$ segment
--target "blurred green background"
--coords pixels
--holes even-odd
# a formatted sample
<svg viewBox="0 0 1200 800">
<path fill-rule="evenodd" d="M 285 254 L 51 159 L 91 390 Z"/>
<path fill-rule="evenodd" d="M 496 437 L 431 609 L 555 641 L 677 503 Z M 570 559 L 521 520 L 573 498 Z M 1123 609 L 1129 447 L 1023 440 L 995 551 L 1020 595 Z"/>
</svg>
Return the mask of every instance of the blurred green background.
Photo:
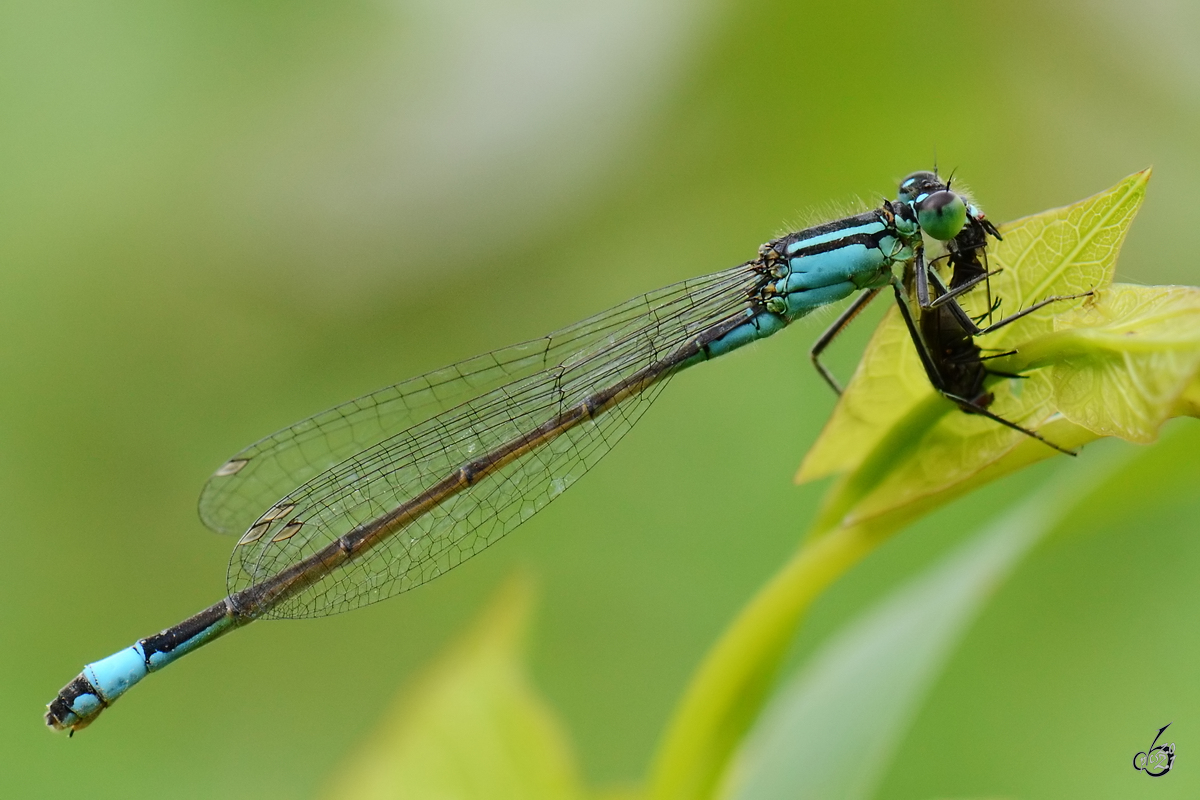
<svg viewBox="0 0 1200 800">
<path fill-rule="evenodd" d="M 790 476 L 834 403 L 806 360 L 824 318 L 677 379 L 639 426 L 582 484 L 484 556 L 410 595 L 341 617 L 252 627 L 154 677 L 73 741 L 42 728 L 42 707 L 82 666 L 219 600 L 231 541 L 205 531 L 193 505 L 210 472 L 244 444 L 329 405 L 434 367 L 562 326 L 646 290 L 740 262 L 785 228 L 894 191 L 895 181 L 916 168 L 956 168 L 997 221 L 1074 201 L 1150 164 L 1156 174 L 1119 266 L 1119 281 L 1200 284 L 1191 244 L 1200 178 L 1199 8 L 1182 2 L 835 4 L 768 2 L 372 2 L 358 3 L 6 3 L 0 6 L 0 505 L 0 793 L 7 797 L 142 797 L 306 797 L 315 792 L 406 678 L 452 638 L 513 568 L 528 566 L 541 587 L 532 661 L 535 680 L 563 716 L 591 784 L 637 782 L 686 679 L 712 639 L 797 543 L 823 487 L 793 487 Z M 1199 434 L 1184 420 L 1127 483 L 1032 557 L 996 597 L 934 688 L 883 786 L 884 797 L 1196 797 L 1197 685 Z M 1063 458 L 967 498 L 890 542 L 826 596 L 797 642 L 796 661 L 850 616 L 1069 462 Z M 1180 763 L 1164 780 L 1148 781 L 1129 762 L 1170 721 Z M 847 376 L 870 323 L 838 344 L 833 363 Z"/>
</svg>

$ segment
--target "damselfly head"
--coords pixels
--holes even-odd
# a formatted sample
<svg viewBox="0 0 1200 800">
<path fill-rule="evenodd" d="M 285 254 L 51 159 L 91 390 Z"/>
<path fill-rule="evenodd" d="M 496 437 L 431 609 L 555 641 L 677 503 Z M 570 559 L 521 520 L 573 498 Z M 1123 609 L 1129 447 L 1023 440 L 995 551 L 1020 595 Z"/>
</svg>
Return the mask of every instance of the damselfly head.
<svg viewBox="0 0 1200 800">
<path fill-rule="evenodd" d="M 936 172 L 918 171 L 907 176 L 899 185 L 898 198 L 901 202 L 911 205 L 916 213 L 919 225 L 926 234 L 939 241 L 949 241 L 955 238 L 967 222 L 969 201 L 961 194 L 952 191 Z"/>
<path fill-rule="evenodd" d="M 909 175 L 900 183 L 898 197 L 901 201 L 911 203 L 917 200 L 922 196 L 930 194 L 934 192 L 946 190 L 947 186 L 935 172 L 925 171 L 918 171 Z"/>
</svg>

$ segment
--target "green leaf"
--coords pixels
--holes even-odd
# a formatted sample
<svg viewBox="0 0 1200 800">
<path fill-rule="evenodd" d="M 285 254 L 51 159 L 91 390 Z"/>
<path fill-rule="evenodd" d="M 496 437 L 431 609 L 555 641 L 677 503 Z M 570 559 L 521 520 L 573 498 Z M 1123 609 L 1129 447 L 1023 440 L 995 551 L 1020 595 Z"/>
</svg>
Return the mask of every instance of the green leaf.
<svg viewBox="0 0 1200 800">
<path fill-rule="evenodd" d="M 929 689 L 982 608 L 1026 554 L 1100 484 L 1130 453 L 1126 451 L 1082 473 L 1066 472 L 903 587 L 898 588 L 825 644 L 798 675 L 776 693 L 728 771 L 722 796 L 734 800 L 825 798 L 871 798 Z"/>
<path fill-rule="evenodd" d="M 1200 290 L 1189 287 L 1154 287 L 1115 285 L 1097 294 L 1095 301 L 1055 319 L 1055 334 L 1023 344 L 1011 365 L 1024 369 L 1048 365 L 1054 405 L 1067 419 L 1098 434 L 1145 443 L 1154 442 L 1164 421 L 1181 413 L 1195 417 L 1194 411 L 1178 404 L 1190 402 L 1184 393 L 1195 383 L 1200 367 Z"/>
<path fill-rule="evenodd" d="M 531 687 L 522 655 L 533 595 L 527 581 L 515 580 L 506 585 L 471 629 L 390 705 L 382 721 L 338 773 L 325 797 L 350 799 L 407 797 L 452 799 L 573 800 L 585 797 L 567 738 L 548 706 Z"/>
</svg>

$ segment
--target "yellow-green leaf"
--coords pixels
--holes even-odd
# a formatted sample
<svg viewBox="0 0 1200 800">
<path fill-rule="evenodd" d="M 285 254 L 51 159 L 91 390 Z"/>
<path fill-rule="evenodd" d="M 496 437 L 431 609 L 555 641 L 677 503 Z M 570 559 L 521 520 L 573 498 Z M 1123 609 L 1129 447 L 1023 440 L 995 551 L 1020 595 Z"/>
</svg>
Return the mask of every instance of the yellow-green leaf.
<svg viewBox="0 0 1200 800">
<path fill-rule="evenodd" d="M 1001 314 L 1012 313 L 1050 296 L 1074 295 L 1108 286 L 1113 280 L 1116 260 L 1128 229 L 1143 200 L 1151 173 L 1149 169 L 1129 176 L 1110 189 L 1073 204 L 1020 219 L 1000 226 L 1003 240 L 989 248 L 989 266 L 1004 270 L 991 281 L 993 294 L 1002 299 Z M 1056 304 L 1043 313 L 1036 313 L 985 338 L 986 346 L 1001 349 L 1053 329 L 1053 318 L 1083 301 Z M 982 302 L 985 293 L 976 291 L 969 295 L 979 313 L 986 310 Z"/>
<path fill-rule="evenodd" d="M 455 800 L 574 800 L 585 797 L 567 738 L 548 706 L 533 689 L 523 661 L 524 637 L 532 603 L 528 582 L 512 581 L 502 590 L 471 629 L 390 705 L 377 727 L 346 762 L 324 796 L 349 800 L 396 797 Z"/>
<path fill-rule="evenodd" d="M 1154 441 L 1163 422 L 1180 411 L 1176 404 L 1189 401 L 1183 394 L 1193 384 L 1200 369 L 1200 290 L 1189 287 L 1149 287 L 1117 284 L 1097 294 L 1093 302 L 1055 319 L 1055 334 L 1023 346 L 1016 358 L 1022 368 L 1048 364 L 1056 409 L 1068 419 L 1100 435 L 1113 436 L 1144 443 Z"/>
</svg>

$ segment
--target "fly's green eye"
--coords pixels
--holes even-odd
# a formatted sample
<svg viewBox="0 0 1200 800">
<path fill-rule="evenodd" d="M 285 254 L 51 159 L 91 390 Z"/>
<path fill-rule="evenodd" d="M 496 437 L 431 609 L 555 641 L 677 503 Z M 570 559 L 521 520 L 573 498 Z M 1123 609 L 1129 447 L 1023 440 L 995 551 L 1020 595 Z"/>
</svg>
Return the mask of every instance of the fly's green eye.
<svg viewBox="0 0 1200 800">
<path fill-rule="evenodd" d="M 935 192 L 924 198 L 917 206 L 918 222 L 925 233 L 940 241 L 948 241 L 954 238 L 962 229 L 966 223 L 967 211 L 964 201 L 956 194 L 947 190 Z"/>
</svg>

